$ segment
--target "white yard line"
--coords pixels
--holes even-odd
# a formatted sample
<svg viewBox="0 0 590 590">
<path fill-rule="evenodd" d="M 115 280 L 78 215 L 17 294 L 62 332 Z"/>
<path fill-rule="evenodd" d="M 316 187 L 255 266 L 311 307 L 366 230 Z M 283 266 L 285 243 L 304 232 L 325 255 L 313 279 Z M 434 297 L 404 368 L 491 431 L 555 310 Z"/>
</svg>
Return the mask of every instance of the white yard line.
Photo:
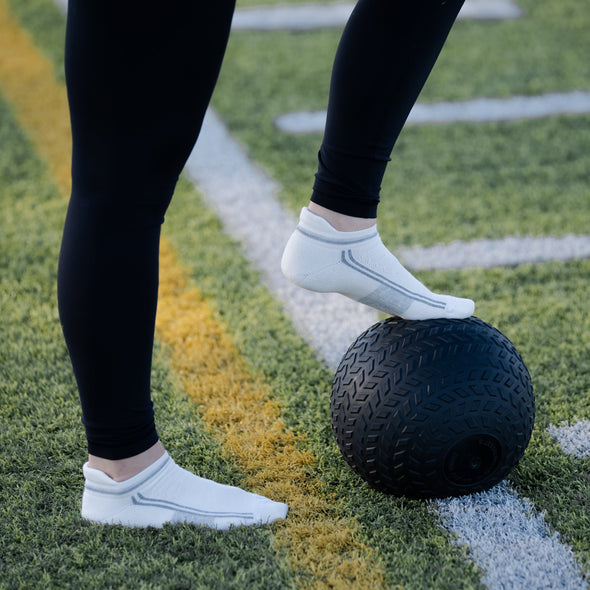
<svg viewBox="0 0 590 590">
<path fill-rule="evenodd" d="M 553 441 L 558 443 L 565 453 L 579 459 L 590 458 L 590 420 L 574 420 L 572 423 L 566 422 L 558 426 L 550 424 L 547 430 Z"/>
<path fill-rule="evenodd" d="M 472 558 L 485 572 L 482 582 L 491 590 L 550 590 L 554 589 L 583 590 L 588 587 L 581 575 L 570 547 L 560 542 L 559 535 L 551 532 L 542 515 L 537 512 L 529 500 L 521 498 L 503 482 L 489 491 L 464 497 L 437 501 L 432 503 L 446 528 L 458 535 L 457 544 L 468 546 Z"/>
<path fill-rule="evenodd" d="M 542 237 L 508 237 L 497 239 L 481 239 L 468 242 L 458 241 L 426 247 L 401 248 L 396 252 L 405 265 L 413 270 L 440 270 L 474 268 L 489 268 L 501 266 L 512 266 L 521 264 L 545 262 L 556 260 L 561 261 L 590 258 L 590 235 L 575 235 L 569 234 L 561 237 L 546 236 Z"/>
<path fill-rule="evenodd" d="M 590 112 L 590 91 L 575 90 L 571 92 L 561 93 L 548 93 L 536 96 L 516 96 L 505 98 L 476 98 L 471 100 L 451 102 L 421 103 L 415 104 L 406 123 L 410 125 L 433 124 L 444 124 L 457 122 L 478 123 L 508 121 L 540 118 L 561 115 L 585 114 Z M 275 120 L 276 127 L 282 131 L 293 134 L 321 133 L 324 129 L 326 120 L 326 111 L 297 111 L 278 116 Z"/>
<path fill-rule="evenodd" d="M 308 30 L 326 28 L 339 28 L 345 25 L 354 7 L 355 2 L 339 2 L 335 3 L 318 3 L 251 7 L 236 10 L 232 24 L 232 30 Z M 502 20 L 518 18 L 523 14 L 518 5 L 510 0 L 467 0 L 459 14 L 458 19 L 491 20 Z"/>
<path fill-rule="evenodd" d="M 263 281 L 282 301 L 295 326 L 310 345 L 333 367 L 338 363 L 342 353 L 358 334 L 374 322 L 377 316 L 370 310 L 336 295 L 325 295 L 309 293 L 289 284 L 280 273 L 280 259 L 283 246 L 295 226 L 295 219 L 276 200 L 277 183 L 249 160 L 246 153 L 232 137 L 218 116 L 209 110 L 198 142 L 187 164 L 187 173 L 219 216 L 227 232 L 241 243 L 246 254 L 261 272 Z M 458 536 L 457 542 L 467 545 L 474 560 L 485 573 L 484 583 L 492 590 L 526 590 L 542 588 L 565 588 L 580 590 L 587 588 L 569 547 L 560 543 L 557 535 L 550 535 L 542 515 L 536 514 L 528 500 L 519 498 L 506 484 L 482 494 L 432 503 L 433 508 L 440 516 L 444 525 Z"/>
<path fill-rule="evenodd" d="M 282 5 L 264 6 L 236 9 L 232 23 L 232 30 L 306 30 L 324 28 L 337 28 L 345 25 L 354 7 L 355 2 L 337 2 L 335 3 L 317 3 L 290 5 L 286 4 Z M 508 0 L 467 0 L 459 14 L 458 19 L 489 20 L 501 20 L 520 18 L 522 11 L 515 2 Z M 65 15 L 67 11 L 67 0 L 54 0 Z"/>
<path fill-rule="evenodd" d="M 228 234 L 241 242 L 246 253 L 261 273 L 267 286 L 285 303 L 286 310 L 308 342 L 331 367 L 336 366 L 352 341 L 369 326 L 377 321 L 377 314 L 373 310 L 335 294 L 319 294 L 306 291 L 292 284 L 284 278 L 280 269 L 280 260 L 284 246 L 297 224 L 296 218 L 282 207 L 275 195 L 279 188 L 277 183 L 250 161 L 246 153 L 231 136 L 219 117 L 209 109 L 205 119 L 199 140 L 187 163 L 186 172 L 196 183 L 208 202 L 221 219 Z"/>
</svg>

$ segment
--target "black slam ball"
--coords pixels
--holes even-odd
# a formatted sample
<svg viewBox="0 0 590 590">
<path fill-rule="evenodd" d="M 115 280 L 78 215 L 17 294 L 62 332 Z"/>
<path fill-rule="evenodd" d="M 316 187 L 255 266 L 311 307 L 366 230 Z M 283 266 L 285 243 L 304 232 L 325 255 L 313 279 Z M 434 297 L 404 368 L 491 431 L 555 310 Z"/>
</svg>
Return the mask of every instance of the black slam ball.
<svg viewBox="0 0 590 590">
<path fill-rule="evenodd" d="M 535 409 L 531 378 L 522 358 L 511 342 L 498 330 L 476 317 L 461 320 L 444 319 L 417 321 L 390 318 L 373 325 L 352 343 L 337 369 L 333 382 L 331 400 L 331 418 L 334 435 L 345 459 L 362 478 L 375 488 L 395 495 L 419 498 L 456 496 L 486 490 L 502 480 L 516 465 L 523 455 L 532 433 Z"/>
</svg>

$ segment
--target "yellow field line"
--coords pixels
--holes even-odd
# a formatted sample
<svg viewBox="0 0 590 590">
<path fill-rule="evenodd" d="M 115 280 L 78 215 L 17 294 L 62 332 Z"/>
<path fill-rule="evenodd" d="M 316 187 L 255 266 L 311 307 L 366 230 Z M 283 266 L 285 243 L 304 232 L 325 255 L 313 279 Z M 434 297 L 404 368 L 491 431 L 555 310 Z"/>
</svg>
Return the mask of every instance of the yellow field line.
<svg viewBox="0 0 590 590">
<path fill-rule="evenodd" d="M 224 327 L 214 319 L 212 311 L 196 289 L 188 287 L 188 274 L 177 263 L 176 256 L 168 241 L 161 240 L 160 290 L 157 326 L 159 339 L 170 348 L 171 364 L 182 380 L 183 386 L 200 409 L 205 423 L 223 442 L 224 448 L 247 475 L 247 484 L 252 490 L 289 504 L 290 512 L 287 520 L 274 526 L 276 547 L 290 562 L 299 585 L 306 588 L 359 588 L 376 589 L 384 587 L 383 571 L 374 552 L 359 540 L 355 520 L 338 518 L 324 493 L 322 483 L 310 473 L 315 460 L 310 451 L 301 450 L 302 437 L 297 437 L 283 424 L 278 403 L 273 400 L 269 387 L 253 377 L 245 361 L 231 341 Z M 53 65 L 38 52 L 31 39 L 11 16 L 5 0 L 0 0 L 0 84 L 3 92 L 13 106 L 18 121 L 30 135 L 39 154 L 47 163 L 59 187 L 66 196 L 70 188 L 70 135 L 65 88 L 55 80 Z"/>
<path fill-rule="evenodd" d="M 59 188 L 67 195 L 70 191 L 71 136 L 66 91 L 63 85 L 56 82 L 54 65 L 38 51 L 29 35 L 18 26 L 11 14 L 5 0 L 0 0 L 0 76 L 2 92 L 12 104 L 17 118 L 31 138 L 39 154 L 47 164 Z"/>
<path fill-rule="evenodd" d="M 275 527 L 276 544 L 287 556 L 302 585 L 307 588 L 383 588 L 383 573 L 370 549 L 358 541 L 355 523 L 337 518 L 323 492 L 321 482 L 310 473 L 310 466 L 316 462 L 311 452 L 299 450 L 294 433 L 287 429 L 280 416 L 279 407 L 267 385 L 253 378 L 243 358 L 230 340 L 224 328 L 214 320 L 211 310 L 196 289 L 187 288 L 187 277 L 176 262 L 174 253 L 166 242 L 161 249 L 160 295 L 158 317 L 158 334 L 171 348 L 171 364 L 181 379 L 185 389 L 200 409 L 205 423 L 222 438 L 224 447 L 248 475 L 247 485 L 256 492 L 289 503 L 290 511 L 287 521 Z"/>
</svg>

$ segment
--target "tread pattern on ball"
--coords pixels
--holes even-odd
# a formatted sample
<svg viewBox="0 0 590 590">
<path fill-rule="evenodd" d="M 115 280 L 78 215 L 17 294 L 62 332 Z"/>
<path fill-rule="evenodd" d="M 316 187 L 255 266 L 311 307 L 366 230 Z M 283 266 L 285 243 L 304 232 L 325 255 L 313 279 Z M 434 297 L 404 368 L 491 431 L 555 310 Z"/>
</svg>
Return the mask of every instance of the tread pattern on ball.
<svg viewBox="0 0 590 590">
<path fill-rule="evenodd" d="M 370 485 L 386 492 L 414 497 L 438 497 L 470 493 L 489 488 L 505 477 L 521 458 L 531 436 L 534 419 L 534 399 L 530 375 L 518 351 L 501 332 L 479 319 L 473 317 L 463 320 L 438 320 L 412 321 L 390 318 L 374 325 L 358 337 L 345 354 L 334 376 L 331 401 L 331 416 L 334 435 L 345 459 Z M 469 467 L 467 476 L 457 467 L 466 461 Z M 479 454 L 488 466 L 477 464 Z M 463 447 L 452 448 L 462 441 L 467 441 Z"/>
</svg>

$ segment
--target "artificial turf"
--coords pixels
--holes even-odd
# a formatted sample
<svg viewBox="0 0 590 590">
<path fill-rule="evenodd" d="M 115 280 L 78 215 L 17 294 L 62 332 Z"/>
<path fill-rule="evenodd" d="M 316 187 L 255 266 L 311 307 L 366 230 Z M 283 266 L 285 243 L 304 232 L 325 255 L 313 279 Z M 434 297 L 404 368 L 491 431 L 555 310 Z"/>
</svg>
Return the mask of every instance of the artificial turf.
<svg viewBox="0 0 590 590">
<path fill-rule="evenodd" d="M 147 531 L 92 526 L 79 518 L 84 443 L 76 389 L 59 326 L 55 298 L 56 262 L 66 203 L 8 104 L 0 100 L 0 145 L 10 147 L 0 151 L 0 412 L 0 587 L 279 588 L 321 586 L 309 571 L 292 571 L 287 553 L 275 549 L 273 528 L 238 529 L 223 534 L 182 525 Z M 384 496 L 370 489 L 346 467 L 332 439 L 329 422 L 330 373 L 298 335 L 277 302 L 188 182 L 181 180 L 163 231 L 255 377 L 269 386 L 287 427 L 300 436 L 300 446 L 314 455 L 308 474 L 322 483 L 322 495 L 336 515 L 353 522 L 390 588 L 479 588 L 481 574 L 464 549 L 455 546 L 427 503 Z M 585 233 L 590 225 L 590 195 L 587 185 L 589 116 L 578 116 L 476 126 L 467 124 L 405 129 L 384 184 L 379 230 L 391 246 L 509 235 Z M 590 460 L 566 457 L 546 433 L 547 424 L 590 417 L 590 306 L 587 295 L 589 260 L 503 268 L 420 273 L 433 290 L 460 292 L 477 300 L 477 314 L 506 333 L 522 353 L 534 380 L 538 419 L 529 450 L 509 480 L 532 501 L 590 572 Z M 289 110 L 325 108 L 330 63 L 339 34 L 333 30 L 308 33 L 241 33 L 233 37 L 213 103 L 252 155 L 282 183 L 281 199 L 295 212 L 308 198 L 320 136 L 287 136 L 273 128 L 273 117 Z M 549 6 L 524 0 L 525 18 L 507 23 L 459 23 L 422 98 L 448 100 L 583 88 L 588 78 L 586 13 L 572 0 Z M 243 485 L 247 478 L 182 389 L 165 347 L 157 346 L 153 374 L 153 388 L 162 438 L 179 463 L 225 483 Z M 63 80 L 63 17 L 48 0 L 12 1 L 12 9 L 56 67 L 56 80 Z"/>
</svg>

